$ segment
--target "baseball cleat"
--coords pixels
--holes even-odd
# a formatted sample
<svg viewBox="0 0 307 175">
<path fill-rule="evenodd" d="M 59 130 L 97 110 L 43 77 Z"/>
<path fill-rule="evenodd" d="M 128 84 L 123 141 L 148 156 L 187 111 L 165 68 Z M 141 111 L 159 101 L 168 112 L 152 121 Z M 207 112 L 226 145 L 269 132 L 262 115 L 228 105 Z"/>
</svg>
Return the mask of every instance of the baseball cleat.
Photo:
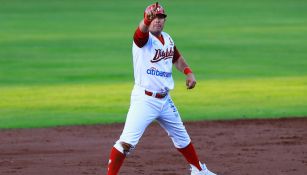
<svg viewBox="0 0 307 175">
<path fill-rule="evenodd" d="M 217 175 L 209 170 L 208 169 L 205 164 L 201 164 L 200 162 L 200 165 L 202 169 L 200 172 L 195 166 L 191 165 L 191 170 L 190 168 L 191 172 L 191 175 Z"/>
</svg>

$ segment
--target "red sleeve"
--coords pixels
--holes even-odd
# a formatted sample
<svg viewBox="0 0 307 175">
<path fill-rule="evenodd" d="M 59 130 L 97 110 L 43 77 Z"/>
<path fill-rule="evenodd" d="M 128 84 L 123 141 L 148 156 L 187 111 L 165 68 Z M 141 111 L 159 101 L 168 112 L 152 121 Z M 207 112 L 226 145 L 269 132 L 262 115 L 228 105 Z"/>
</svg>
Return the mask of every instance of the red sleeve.
<svg viewBox="0 0 307 175">
<path fill-rule="evenodd" d="M 142 32 L 139 27 L 138 27 L 135 32 L 134 35 L 134 42 L 137 46 L 141 48 L 147 43 L 149 36 L 149 32 L 145 33 Z"/>
<path fill-rule="evenodd" d="M 178 60 L 181 55 L 177 48 L 176 47 L 175 45 L 174 47 L 174 54 L 173 58 L 172 63 L 174 63 Z"/>
</svg>

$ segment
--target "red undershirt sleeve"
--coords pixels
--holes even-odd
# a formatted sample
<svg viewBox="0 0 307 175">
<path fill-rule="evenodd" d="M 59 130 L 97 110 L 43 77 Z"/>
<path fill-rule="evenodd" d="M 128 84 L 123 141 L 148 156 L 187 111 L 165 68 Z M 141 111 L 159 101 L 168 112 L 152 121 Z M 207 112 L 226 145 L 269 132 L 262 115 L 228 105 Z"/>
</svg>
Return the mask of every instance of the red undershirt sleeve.
<svg viewBox="0 0 307 175">
<path fill-rule="evenodd" d="M 175 45 L 174 47 L 174 54 L 173 58 L 172 63 L 174 63 L 178 60 L 181 55 L 177 48 L 176 47 Z"/>
<path fill-rule="evenodd" d="M 142 32 L 139 27 L 138 27 L 135 32 L 134 35 L 134 43 L 140 48 L 142 48 L 147 42 L 149 38 L 149 32 L 145 33 Z"/>
</svg>

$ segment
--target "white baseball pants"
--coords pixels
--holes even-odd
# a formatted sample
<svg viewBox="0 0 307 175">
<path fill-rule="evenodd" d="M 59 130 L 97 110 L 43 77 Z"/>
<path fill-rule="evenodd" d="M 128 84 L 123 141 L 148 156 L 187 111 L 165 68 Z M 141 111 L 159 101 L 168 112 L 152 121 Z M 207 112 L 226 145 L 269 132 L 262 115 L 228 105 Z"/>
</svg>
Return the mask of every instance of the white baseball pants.
<svg viewBox="0 0 307 175">
<path fill-rule="evenodd" d="M 146 95 L 145 93 L 145 89 L 139 86 L 135 85 L 132 91 L 131 98 L 130 106 L 123 131 L 119 139 L 113 146 L 123 153 L 121 142 L 129 143 L 133 148 L 136 146 L 148 125 L 155 120 L 160 124 L 163 129 L 167 132 L 173 143 L 176 148 L 184 148 L 189 144 L 191 140 L 184 126 L 180 116 L 169 94 L 162 99 L 160 99 Z"/>
</svg>

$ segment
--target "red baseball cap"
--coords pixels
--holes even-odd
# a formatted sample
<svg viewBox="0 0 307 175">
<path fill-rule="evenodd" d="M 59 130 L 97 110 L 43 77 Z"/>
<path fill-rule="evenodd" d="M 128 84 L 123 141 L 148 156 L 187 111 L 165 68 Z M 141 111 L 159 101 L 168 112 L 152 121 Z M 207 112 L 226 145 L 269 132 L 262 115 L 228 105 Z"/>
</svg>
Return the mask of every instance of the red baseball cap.
<svg viewBox="0 0 307 175">
<path fill-rule="evenodd" d="M 148 11 L 152 11 L 150 10 L 156 9 L 156 15 L 160 15 L 164 17 L 165 19 L 167 16 L 163 7 L 159 4 L 158 3 L 157 1 L 156 3 L 148 6 L 145 10 L 145 12 Z M 145 13 L 144 14 L 145 16 Z"/>
</svg>

